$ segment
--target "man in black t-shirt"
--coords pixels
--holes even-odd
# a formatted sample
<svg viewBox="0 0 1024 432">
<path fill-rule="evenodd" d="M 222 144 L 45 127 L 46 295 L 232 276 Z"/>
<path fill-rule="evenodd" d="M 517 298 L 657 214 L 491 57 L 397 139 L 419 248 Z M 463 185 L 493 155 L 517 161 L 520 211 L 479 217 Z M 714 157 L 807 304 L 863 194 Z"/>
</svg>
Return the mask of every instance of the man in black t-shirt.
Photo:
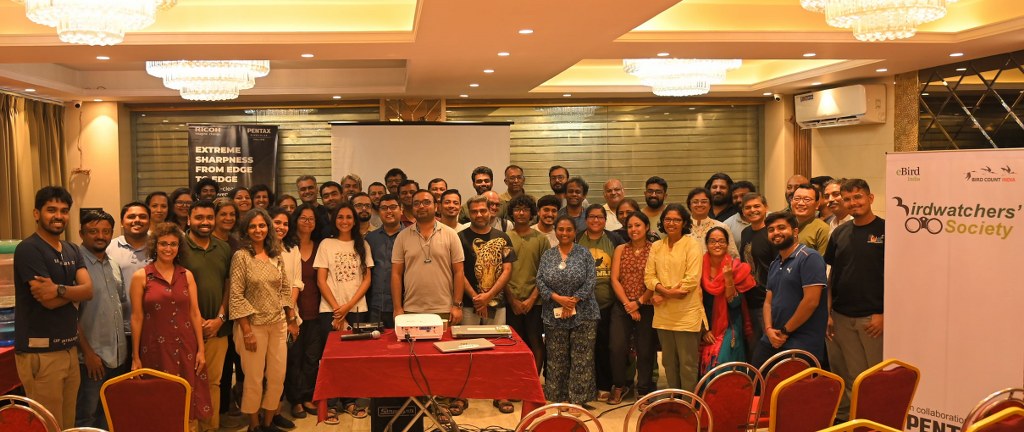
<svg viewBox="0 0 1024 432">
<path fill-rule="evenodd" d="M 765 218 L 769 212 L 766 200 L 761 193 L 752 192 L 743 196 L 740 206 L 743 216 L 751 224 L 742 231 L 739 251 L 741 260 L 750 265 L 757 285 L 744 294 L 752 325 L 755 344 L 748 344 L 747 360 L 752 359 L 753 349 L 764 334 L 765 325 L 761 311 L 765 301 L 769 267 L 778 253 L 769 241 L 765 224 Z"/>
<path fill-rule="evenodd" d="M 15 355 L 18 374 L 28 397 L 37 401 L 53 414 L 62 429 L 74 426 L 77 393 L 80 385 L 80 375 L 77 346 L 78 336 L 78 302 L 92 299 L 92 286 L 90 277 L 78 248 L 60 239 L 67 225 L 73 198 L 63 187 L 47 186 L 36 192 L 33 214 L 37 225 L 35 233 L 20 243 L 15 250 L 14 262 L 16 303 L 15 310 Z"/>
<path fill-rule="evenodd" d="M 505 233 L 491 227 L 491 214 L 486 196 L 478 195 L 467 200 L 471 221 L 470 227 L 459 232 L 465 258 L 464 272 L 466 280 L 463 303 L 463 323 L 468 325 L 479 324 L 505 324 L 505 298 L 504 290 L 511 275 L 512 262 L 516 260 L 511 241 Z"/>
<path fill-rule="evenodd" d="M 873 214 L 871 207 L 874 198 L 867 183 L 861 179 L 850 179 L 843 183 L 840 190 L 845 207 L 853 218 L 852 223 L 846 223 L 837 227 L 830 238 L 824 259 L 832 268 L 829 280 L 830 306 L 830 317 L 827 338 L 828 357 L 833 370 L 846 381 L 846 390 L 836 418 L 846 421 L 848 414 L 853 382 L 860 373 L 882 361 L 884 290 L 884 241 L 885 221 Z"/>
</svg>

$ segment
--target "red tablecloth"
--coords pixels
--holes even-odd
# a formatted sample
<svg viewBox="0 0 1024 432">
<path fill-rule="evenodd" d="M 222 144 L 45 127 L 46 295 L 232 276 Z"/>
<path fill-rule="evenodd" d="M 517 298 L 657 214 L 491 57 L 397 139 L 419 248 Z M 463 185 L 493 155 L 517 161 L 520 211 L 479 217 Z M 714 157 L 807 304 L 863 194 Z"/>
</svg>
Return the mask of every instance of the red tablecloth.
<svg viewBox="0 0 1024 432">
<path fill-rule="evenodd" d="M 517 334 L 513 334 L 514 346 L 498 346 L 490 350 L 444 354 L 437 350 L 432 341 L 414 342 L 414 348 L 433 395 L 483 399 L 516 399 L 524 401 L 524 412 L 544 404 L 545 399 L 539 380 L 532 352 Z M 410 343 L 397 341 L 393 330 L 387 330 L 377 340 L 339 341 L 340 332 L 332 332 L 329 336 L 321 361 L 313 399 L 320 402 L 319 418 L 322 422 L 326 415 L 326 399 L 341 397 L 407 397 L 424 395 L 427 389 L 415 360 L 410 357 Z M 494 344 L 512 344 L 511 340 L 501 339 Z M 449 331 L 442 340 L 453 340 Z"/>
<path fill-rule="evenodd" d="M 22 385 L 18 376 L 15 360 L 14 346 L 10 347 L 4 347 L 0 348 L 0 394 L 4 394 L 8 393 Z"/>
</svg>

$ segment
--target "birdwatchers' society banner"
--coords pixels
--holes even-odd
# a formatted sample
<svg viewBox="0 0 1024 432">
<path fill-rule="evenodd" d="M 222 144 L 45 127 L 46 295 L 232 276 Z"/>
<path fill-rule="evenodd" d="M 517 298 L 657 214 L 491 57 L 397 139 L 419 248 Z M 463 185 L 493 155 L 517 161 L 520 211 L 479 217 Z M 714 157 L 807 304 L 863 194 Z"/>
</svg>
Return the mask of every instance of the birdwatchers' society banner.
<svg viewBox="0 0 1024 432">
<path fill-rule="evenodd" d="M 919 367 L 923 375 L 907 420 L 906 430 L 959 432 L 965 416 L 981 399 L 998 390 L 1024 385 L 1024 283 L 1020 277 L 1024 244 L 1024 151 L 1015 149 L 998 150 L 899 153 L 887 155 L 887 176 L 884 338 L 884 357 L 904 360 Z"/>
<path fill-rule="evenodd" d="M 189 183 L 192 188 L 202 178 L 209 177 L 219 183 L 222 196 L 237 186 L 249 187 L 258 184 L 265 184 L 274 189 L 275 184 L 278 135 L 277 126 L 259 125 L 189 124 Z"/>
</svg>

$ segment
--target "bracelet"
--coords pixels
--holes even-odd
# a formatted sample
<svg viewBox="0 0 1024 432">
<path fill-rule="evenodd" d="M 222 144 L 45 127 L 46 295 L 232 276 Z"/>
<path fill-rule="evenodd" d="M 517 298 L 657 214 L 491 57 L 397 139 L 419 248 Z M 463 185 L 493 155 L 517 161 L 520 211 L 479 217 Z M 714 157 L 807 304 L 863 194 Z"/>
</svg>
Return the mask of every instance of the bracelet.
<svg viewBox="0 0 1024 432">
<path fill-rule="evenodd" d="M 247 333 L 243 334 L 243 338 L 247 338 L 255 336 L 254 335 L 254 334 L 250 332 L 251 333 Z"/>
<path fill-rule="evenodd" d="M 452 307 L 461 308 L 463 307 L 463 303 L 461 302 L 457 302 L 459 303 L 454 303 L 453 302 Z"/>
</svg>

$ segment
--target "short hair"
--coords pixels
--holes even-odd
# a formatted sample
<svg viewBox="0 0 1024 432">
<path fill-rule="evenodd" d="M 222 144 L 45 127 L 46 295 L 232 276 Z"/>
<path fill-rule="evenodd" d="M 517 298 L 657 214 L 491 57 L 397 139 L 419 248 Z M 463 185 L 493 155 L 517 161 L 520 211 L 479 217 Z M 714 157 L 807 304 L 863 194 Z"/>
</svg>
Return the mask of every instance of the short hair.
<svg viewBox="0 0 1024 432">
<path fill-rule="evenodd" d="M 521 194 L 515 197 L 514 197 L 507 203 L 506 216 L 510 219 L 512 219 L 515 207 L 528 207 L 532 220 L 532 218 L 537 215 L 538 209 L 537 203 L 532 196 L 525 194 Z"/>
<path fill-rule="evenodd" d="M 852 178 L 854 179 L 849 179 L 843 182 L 841 188 L 841 192 L 852 192 L 856 189 L 862 190 L 870 194 L 871 193 L 870 188 L 868 184 L 865 180 L 858 178 Z"/>
<path fill-rule="evenodd" d="M 318 182 L 317 181 L 315 177 L 307 174 L 308 175 L 300 175 L 296 180 L 296 185 L 301 182 L 306 181 L 310 181 L 310 180 L 314 182 L 314 184 Z"/>
<path fill-rule="evenodd" d="M 788 211 L 779 211 L 770 213 L 765 219 L 765 226 L 769 226 L 779 220 L 783 220 L 792 228 L 796 229 L 799 225 L 798 219 L 796 217 L 792 212 Z"/>
<path fill-rule="evenodd" d="M 710 190 L 712 185 L 715 180 L 722 180 L 726 181 L 727 189 L 732 187 L 733 181 L 729 175 L 725 173 L 719 172 L 711 175 L 705 184 L 704 188 Z"/>
<path fill-rule="evenodd" d="M 628 223 L 630 218 L 636 218 L 643 222 L 645 226 L 649 229 L 650 225 L 650 219 L 641 211 L 633 211 L 628 214 L 625 221 L 624 227 L 628 227 Z"/>
<path fill-rule="evenodd" d="M 590 216 L 590 211 L 599 210 L 603 216 L 607 218 L 607 211 L 602 204 L 590 204 L 585 210 L 583 214 L 586 217 Z"/>
<path fill-rule="evenodd" d="M 84 211 L 80 216 L 80 229 L 84 229 L 85 225 L 97 221 L 106 221 L 111 224 L 112 229 L 115 225 L 113 217 L 108 213 L 102 210 Z"/>
<path fill-rule="evenodd" d="M 360 178 L 357 174 L 351 173 L 346 175 L 342 178 L 342 181 L 348 180 L 352 180 L 353 181 L 358 185 L 359 189 L 362 189 L 362 183 L 361 176 Z"/>
<path fill-rule="evenodd" d="M 410 179 L 403 179 L 403 180 L 399 185 L 399 189 L 400 189 L 411 184 L 414 185 L 417 191 L 421 190 L 417 181 Z"/>
<path fill-rule="evenodd" d="M 277 256 L 282 252 L 282 248 L 281 244 L 273 233 L 272 219 L 267 211 L 261 208 L 256 207 L 248 211 L 240 220 L 236 227 L 238 227 L 237 231 L 241 233 L 239 236 L 241 245 L 240 249 L 246 250 L 253 256 L 255 256 L 255 251 L 252 245 L 252 240 L 247 234 L 247 228 L 257 216 L 263 218 L 268 227 L 268 232 L 264 239 L 264 249 L 269 258 L 273 258 Z"/>
<path fill-rule="evenodd" d="M 731 194 L 737 190 L 742 189 L 746 189 L 750 192 L 757 192 L 757 188 L 752 182 L 745 180 L 741 180 L 733 183 L 729 190 Z"/>
<path fill-rule="evenodd" d="M 396 175 L 401 177 L 402 181 L 408 180 L 408 177 L 404 171 L 399 168 L 393 168 L 388 170 L 384 176 L 385 180 Z"/>
<path fill-rule="evenodd" d="M 431 179 L 428 183 L 428 189 L 437 183 L 445 183 L 446 188 L 447 190 L 447 182 L 445 179 L 441 178 L 433 178 L 435 179 Z"/>
<path fill-rule="evenodd" d="M 749 201 L 757 199 L 761 201 L 763 205 L 768 206 L 767 201 L 763 194 L 756 192 L 750 192 L 742 196 L 740 206 L 744 206 Z"/>
<path fill-rule="evenodd" d="M 291 200 L 297 204 L 299 203 L 297 199 L 293 196 L 289 194 L 283 194 L 277 198 L 275 202 L 275 206 L 280 207 L 282 203 L 286 200 Z"/>
<path fill-rule="evenodd" d="M 381 202 L 388 201 L 394 201 L 399 202 L 399 197 L 395 194 L 390 193 L 386 193 L 381 197 L 379 201 Z"/>
<path fill-rule="evenodd" d="M 659 229 L 661 232 L 666 233 L 664 229 L 664 221 L 667 214 L 671 211 L 678 212 L 682 220 L 682 235 L 686 235 L 690 234 L 692 225 L 691 215 L 690 214 L 686 207 L 679 203 L 673 203 L 667 205 L 663 212 L 661 214 L 659 220 Z"/>
<path fill-rule="evenodd" d="M 657 184 L 661 186 L 667 193 L 668 189 L 668 184 L 666 180 L 661 177 L 657 176 L 651 176 L 646 180 L 645 184 L 645 188 L 651 184 Z"/>
<path fill-rule="evenodd" d="M 430 195 L 432 203 L 433 201 L 433 195 L 429 190 L 425 189 L 417 189 L 413 192 L 412 196 L 414 197 L 417 195 L 422 193 L 426 193 Z"/>
<path fill-rule="evenodd" d="M 538 210 L 543 207 L 548 206 L 552 206 L 557 209 L 561 209 L 561 199 L 554 195 L 543 195 L 537 202 L 537 206 Z"/>
<path fill-rule="evenodd" d="M 581 177 L 578 176 L 569 178 L 566 184 L 567 188 L 569 184 L 575 184 L 579 186 L 583 191 L 583 195 L 587 195 L 589 191 L 589 184 Z"/>
<path fill-rule="evenodd" d="M 443 202 L 445 196 L 453 194 L 457 196 L 458 196 L 460 202 L 461 202 L 462 198 L 461 194 L 458 189 L 448 189 L 441 193 L 440 198 Z M 382 200 L 383 202 L 383 197 Z"/>
<path fill-rule="evenodd" d="M 230 206 L 235 210 L 236 214 L 236 223 L 234 227 L 233 226 L 233 231 L 238 231 L 239 225 L 237 220 L 243 216 L 238 208 L 237 204 L 235 204 L 233 200 L 226 198 L 219 198 L 213 201 L 214 214 L 216 214 L 226 207 Z M 268 218 L 268 223 L 270 222 Z"/>
<path fill-rule="evenodd" d="M 576 226 L 575 219 L 571 216 L 567 214 L 560 214 L 556 219 L 553 224 L 556 228 L 560 222 L 565 221 L 569 221 L 575 233 L 579 230 Z"/>
<path fill-rule="evenodd" d="M 386 187 L 383 183 L 377 181 L 370 183 L 367 189 L 368 192 L 370 188 L 376 187 L 380 187 L 385 189 L 386 191 Z"/>
<path fill-rule="evenodd" d="M 485 208 L 487 204 L 487 198 L 482 194 L 480 195 L 475 195 L 471 197 L 467 200 L 465 204 L 467 209 L 470 209 L 473 205 L 481 202 L 485 203 Z"/>
<path fill-rule="evenodd" d="M 207 208 L 213 210 L 214 214 L 216 214 L 219 208 L 216 206 L 214 201 L 204 199 L 202 200 L 194 201 L 190 207 L 188 214 L 190 218 L 195 209 L 202 208 Z M 219 198 L 216 200 L 223 200 L 233 205 L 235 204 L 229 199 L 223 198 Z M 236 209 L 237 212 L 237 206 Z"/>
<path fill-rule="evenodd" d="M 834 178 L 825 182 L 822 188 L 823 192 L 826 187 L 833 185 L 836 185 L 840 187 L 840 191 L 842 188 L 843 183 L 847 181 L 849 179 L 843 178 Z"/>
<path fill-rule="evenodd" d="M 128 210 L 133 207 L 142 207 L 147 215 L 150 216 L 150 210 L 147 205 L 137 201 L 133 201 L 124 205 L 121 209 L 120 213 L 120 217 L 123 221 L 123 219 Z"/>
<path fill-rule="evenodd" d="M 235 199 L 238 193 L 244 190 L 245 191 L 250 193 L 250 200 L 252 197 L 252 195 L 248 188 L 242 186 L 238 186 L 230 190 L 227 196 L 229 198 L 233 200 Z"/>
<path fill-rule="evenodd" d="M 161 191 L 155 191 L 150 193 L 145 197 L 144 202 L 147 207 L 151 206 L 152 199 L 157 196 L 162 196 L 169 201 L 168 195 L 165 192 Z"/>
<path fill-rule="evenodd" d="M 710 200 L 711 194 L 708 189 L 699 187 L 693 189 L 688 193 L 685 204 L 688 210 L 690 206 L 690 201 L 696 196 L 702 194 L 706 195 Z"/>
<path fill-rule="evenodd" d="M 265 184 L 257 184 L 259 185 L 252 186 L 249 190 L 252 199 L 254 200 L 258 192 L 266 192 L 270 203 L 274 203 L 276 198 L 272 190 Z"/>
<path fill-rule="evenodd" d="M 38 190 L 35 196 L 34 208 L 37 210 L 42 210 L 43 206 L 49 201 L 54 200 L 67 204 L 69 207 L 73 205 L 73 200 L 69 192 L 64 188 L 60 186 L 47 186 Z"/>
<path fill-rule="evenodd" d="M 809 180 L 810 184 L 823 191 L 825 185 L 834 178 L 830 176 L 824 175 L 822 176 L 818 176 L 814 177 Z"/>
<path fill-rule="evenodd" d="M 509 169 L 517 169 L 521 172 L 526 172 L 523 168 L 518 165 L 514 164 L 510 164 L 505 168 L 504 173 L 507 177 Z"/>
<path fill-rule="evenodd" d="M 549 168 L 548 176 L 550 177 L 554 171 L 561 169 L 566 171 L 566 177 L 570 176 L 569 171 L 566 167 L 559 165 L 554 165 Z"/>
<path fill-rule="evenodd" d="M 478 166 L 472 170 L 471 177 L 471 181 L 475 181 L 475 177 L 480 174 L 487 174 L 493 183 L 493 171 L 489 167 L 485 166 Z"/>
<path fill-rule="evenodd" d="M 178 225 L 172 222 L 165 222 L 157 224 L 153 229 L 149 237 L 148 242 L 149 258 L 154 261 L 157 259 L 157 245 L 159 238 L 171 235 L 176 237 L 178 241 L 178 251 L 173 260 L 174 264 L 179 264 L 185 248 L 186 247 L 183 234 Z"/>
<path fill-rule="evenodd" d="M 202 177 L 196 184 L 193 190 L 193 195 L 197 200 L 203 188 L 207 186 L 212 186 L 215 191 L 215 195 L 220 192 L 220 184 L 216 181 L 209 177 Z"/>
<path fill-rule="evenodd" d="M 794 190 L 794 193 L 796 190 L 805 189 L 812 190 L 814 194 L 815 198 L 816 201 L 820 199 L 820 194 L 819 190 L 810 184 L 802 184 L 797 186 Z"/>
<path fill-rule="evenodd" d="M 731 237 L 728 229 L 724 227 L 720 226 L 714 226 L 708 230 L 705 234 L 704 243 L 707 244 L 710 239 L 710 234 L 717 231 L 723 234 L 727 242 L 729 242 Z"/>
<path fill-rule="evenodd" d="M 339 192 L 339 194 L 342 190 L 342 186 L 338 183 L 334 181 L 328 181 L 319 186 L 319 191 L 320 195 L 323 195 L 323 192 L 326 188 L 331 187 L 336 187 Z"/>
<path fill-rule="evenodd" d="M 349 199 L 349 201 L 354 201 L 356 198 L 361 197 L 367 197 L 369 200 L 369 195 L 365 192 L 360 191 L 352 195 Z"/>
<path fill-rule="evenodd" d="M 641 208 L 639 204 L 635 199 L 630 198 L 626 198 L 621 201 L 620 201 L 619 205 L 616 209 L 616 213 L 618 210 L 619 207 L 620 209 L 623 204 L 627 204 L 631 206 L 634 210 L 635 211 L 639 211 Z"/>
</svg>

